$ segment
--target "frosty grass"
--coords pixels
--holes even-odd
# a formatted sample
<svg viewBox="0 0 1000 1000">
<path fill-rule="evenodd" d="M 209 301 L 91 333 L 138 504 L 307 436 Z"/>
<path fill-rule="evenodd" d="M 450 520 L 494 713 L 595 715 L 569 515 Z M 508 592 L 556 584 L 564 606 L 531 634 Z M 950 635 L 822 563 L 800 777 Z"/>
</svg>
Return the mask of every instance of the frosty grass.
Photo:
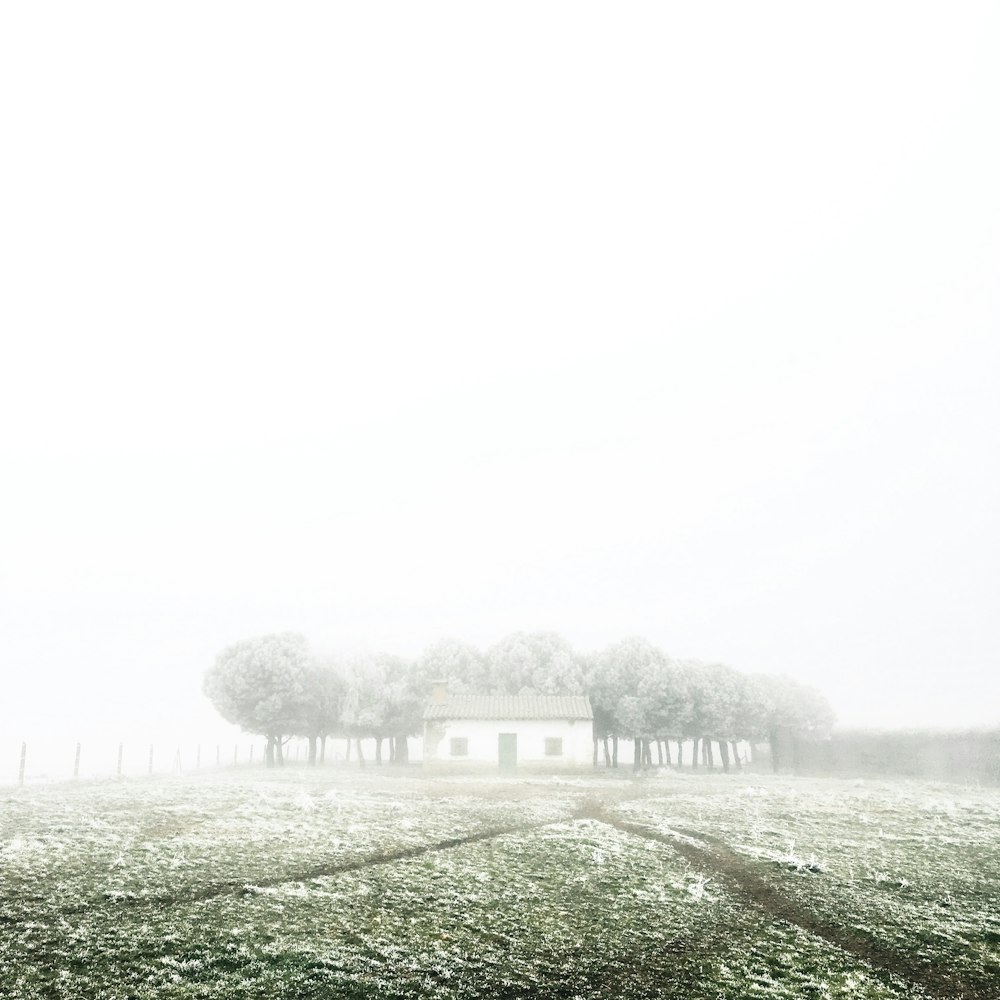
<svg viewBox="0 0 1000 1000">
<path fill-rule="evenodd" d="M 953 973 L 965 996 L 1000 997 L 1000 791 L 911 782 L 888 784 L 746 775 L 606 777 L 581 780 L 465 781 L 290 768 L 282 772 L 233 770 L 168 779 L 57 785 L 0 792 L 0 998 L 221 998 L 484 997 L 873 998 L 933 996 L 907 970 L 932 966 Z M 843 926 L 901 959 L 897 964 L 870 963 L 835 945 L 805 922 L 780 919 L 732 890 L 724 875 L 671 847 L 671 836 L 696 846 L 712 836 L 822 926 Z"/>
</svg>

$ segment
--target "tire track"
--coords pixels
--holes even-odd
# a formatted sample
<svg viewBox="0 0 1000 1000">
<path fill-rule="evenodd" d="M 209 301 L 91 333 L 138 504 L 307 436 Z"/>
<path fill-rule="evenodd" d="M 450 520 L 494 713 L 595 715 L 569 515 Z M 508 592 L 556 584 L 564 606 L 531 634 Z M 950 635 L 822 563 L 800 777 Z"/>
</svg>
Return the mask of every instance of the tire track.
<svg viewBox="0 0 1000 1000">
<path fill-rule="evenodd" d="M 825 920 L 796 902 L 789 896 L 753 870 L 746 860 L 718 837 L 677 827 L 673 833 L 662 833 L 618 818 L 601 809 L 591 812 L 590 816 L 624 833 L 668 846 L 689 861 L 714 873 L 734 896 L 765 911 L 772 918 L 790 923 L 863 961 L 884 977 L 893 976 L 944 1000 L 1000 1000 L 1000 986 L 967 981 L 963 977 L 940 970 L 927 962 L 880 944 L 861 931 Z M 707 846 L 700 846 L 692 840 L 700 841 Z"/>
<path fill-rule="evenodd" d="M 514 834 L 522 835 L 552 826 L 577 820 L 599 818 L 605 805 L 596 798 L 588 796 L 576 808 L 557 818 L 490 828 L 472 833 L 406 847 L 380 850 L 347 861 L 329 862 L 281 871 L 272 876 L 252 881 L 245 879 L 206 882 L 201 888 L 191 888 L 168 894 L 122 894 L 106 892 L 74 905 L 56 908 L 58 913 L 68 917 L 102 908 L 112 908 L 118 911 L 137 911 L 203 902 L 228 896 L 252 896 L 254 889 L 265 889 L 286 884 L 357 872 L 373 867 L 400 862 Z M 0 922 L 16 926 L 36 918 L 35 913 L 22 918 L 0 915 Z M 630 792 L 615 797 L 614 804 L 642 797 L 641 793 Z M 41 902 L 44 897 L 36 896 L 34 901 Z"/>
<path fill-rule="evenodd" d="M 375 852 L 353 860 L 331 865 L 316 865 L 253 882 L 228 883 L 184 896 L 182 902 L 197 902 L 225 895 L 252 895 L 252 888 L 269 888 L 294 882 L 302 882 L 361 871 L 370 868 L 412 859 L 498 838 L 506 835 L 527 833 L 560 823 L 571 821 L 575 817 L 571 815 L 557 820 L 492 828 L 465 835 L 447 838 L 429 843 Z"/>
<path fill-rule="evenodd" d="M 111 906 L 118 910 L 138 910 L 198 903 L 228 896 L 253 896 L 256 889 L 265 889 L 287 884 L 352 873 L 375 867 L 409 860 L 495 839 L 512 834 L 522 835 L 591 815 L 592 810 L 588 808 L 555 819 L 490 828 L 468 834 L 401 848 L 381 850 L 350 860 L 334 863 L 323 863 L 280 872 L 270 877 L 251 881 L 245 879 L 209 883 L 199 889 L 173 894 L 123 896 L 108 894 L 79 905 L 60 909 L 61 914 L 70 915 L 92 910 L 95 906 Z"/>
<path fill-rule="evenodd" d="M 139 907 L 157 905 L 161 906 L 200 902 L 225 896 L 252 895 L 254 888 L 271 888 L 280 885 L 351 873 L 378 866 L 412 859 L 498 838 L 506 835 L 531 833 L 545 828 L 584 819 L 603 819 L 603 805 L 598 800 L 588 797 L 575 809 L 558 818 L 491 828 L 468 834 L 408 847 L 380 850 L 349 861 L 332 864 L 319 864 L 283 872 L 272 877 L 251 882 L 244 880 L 211 883 L 196 891 L 169 895 L 104 898 L 118 905 Z M 635 792 L 617 797 L 615 804 L 643 797 Z M 66 912 L 76 912 L 88 907 L 82 906 Z"/>
</svg>

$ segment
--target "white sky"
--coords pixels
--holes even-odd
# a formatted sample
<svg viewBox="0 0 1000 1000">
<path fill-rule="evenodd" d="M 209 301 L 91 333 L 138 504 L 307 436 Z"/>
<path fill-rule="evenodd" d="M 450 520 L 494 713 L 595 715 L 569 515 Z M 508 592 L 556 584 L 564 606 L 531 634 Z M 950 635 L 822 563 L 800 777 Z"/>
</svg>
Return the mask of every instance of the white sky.
<svg viewBox="0 0 1000 1000">
<path fill-rule="evenodd" d="M 1000 9 L 989 3 L 688 4 L 532 3 L 487 4 L 5 4 L 0 11 L 0 320 L 2 324 L 0 546 L 0 733 L 209 727 L 216 717 L 200 696 L 200 677 L 222 646 L 249 635 L 294 628 L 324 648 L 379 647 L 410 655 L 446 634 L 487 645 L 511 630 L 557 629 L 584 650 L 640 633 L 672 653 L 790 674 L 825 689 L 844 723 L 975 725 L 1000 722 L 1000 391 Z"/>
</svg>

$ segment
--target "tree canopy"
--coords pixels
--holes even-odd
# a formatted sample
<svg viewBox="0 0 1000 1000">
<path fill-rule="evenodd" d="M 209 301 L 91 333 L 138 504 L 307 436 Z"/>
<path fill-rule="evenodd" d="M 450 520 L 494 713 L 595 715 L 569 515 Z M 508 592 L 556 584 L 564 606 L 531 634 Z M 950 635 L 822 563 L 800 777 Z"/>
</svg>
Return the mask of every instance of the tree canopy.
<svg viewBox="0 0 1000 1000">
<path fill-rule="evenodd" d="M 710 756 L 712 741 L 717 742 L 726 768 L 737 741 L 770 742 L 773 751 L 790 741 L 825 734 L 834 719 L 825 697 L 813 688 L 786 677 L 767 674 L 744 674 L 724 664 L 675 660 L 642 637 L 629 637 L 587 656 L 576 652 L 566 639 L 554 632 L 515 632 L 483 651 L 457 639 L 441 639 L 413 661 L 384 652 L 321 660 L 312 655 L 303 636 L 287 633 L 262 636 L 233 644 L 222 651 L 204 677 L 204 691 L 224 718 L 267 739 L 267 763 L 282 763 L 281 743 L 291 735 L 309 738 L 311 763 L 329 736 L 376 739 L 376 761 L 381 761 L 383 741 L 388 740 L 391 760 L 407 760 L 407 739 L 420 733 L 424 709 L 435 681 L 446 681 L 453 693 L 512 694 L 588 694 L 594 710 L 595 761 L 597 741 L 613 741 L 616 764 L 618 737 L 636 740 L 636 765 L 649 758 L 651 741 L 671 755 L 668 741 L 694 741 L 693 764 L 697 765 L 699 743 Z"/>
<path fill-rule="evenodd" d="M 316 692 L 312 685 L 314 677 L 308 647 L 304 636 L 292 633 L 280 633 L 243 640 L 224 649 L 204 677 L 203 690 L 224 718 L 250 732 L 267 737 L 267 758 L 269 763 L 281 755 L 281 737 L 301 730 L 307 717 L 315 710 Z"/>
</svg>

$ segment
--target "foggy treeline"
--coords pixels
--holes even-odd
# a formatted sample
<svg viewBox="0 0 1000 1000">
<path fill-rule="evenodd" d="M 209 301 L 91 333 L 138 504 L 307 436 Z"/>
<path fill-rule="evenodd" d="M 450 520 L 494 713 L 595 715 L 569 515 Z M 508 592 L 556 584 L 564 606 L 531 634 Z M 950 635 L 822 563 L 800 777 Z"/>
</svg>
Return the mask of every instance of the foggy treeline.
<svg viewBox="0 0 1000 1000">
<path fill-rule="evenodd" d="M 798 744 L 788 749 L 795 770 L 821 774 L 895 776 L 981 782 L 1000 785 L 1000 730 L 979 729 L 952 732 L 919 730 L 898 731 L 850 730 L 832 733 L 829 739 Z"/>
<path fill-rule="evenodd" d="M 346 658 L 316 656 L 302 636 L 286 632 L 244 640 L 225 649 L 204 677 L 204 691 L 225 719 L 266 738 L 266 762 L 270 766 L 283 764 L 283 743 L 292 736 L 308 739 L 310 764 L 323 760 L 329 737 L 355 739 L 361 765 L 361 739 L 375 740 L 375 760 L 401 763 L 408 761 L 408 739 L 421 733 L 423 712 L 435 682 L 445 681 L 451 694 L 507 695 L 528 694 L 588 695 L 594 709 L 594 764 L 603 745 L 605 766 L 618 767 L 618 739 L 633 740 L 633 769 L 652 766 L 655 746 L 657 765 L 698 767 L 700 762 L 713 766 L 716 745 L 725 771 L 740 763 L 736 745 L 769 743 L 774 767 L 788 762 L 784 748 L 827 732 L 834 718 L 823 694 L 784 676 L 742 673 L 724 664 L 674 659 L 643 638 L 626 638 L 596 653 L 580 654 L 558 633 L 516 633 L 509 635 L 485 651 L 454 638 L 438 641 L 414 661 L 384 652 Z M 683 759 L 683 747 L 689 740 L 693 745 L 687 761 Z"/>
</svg>

